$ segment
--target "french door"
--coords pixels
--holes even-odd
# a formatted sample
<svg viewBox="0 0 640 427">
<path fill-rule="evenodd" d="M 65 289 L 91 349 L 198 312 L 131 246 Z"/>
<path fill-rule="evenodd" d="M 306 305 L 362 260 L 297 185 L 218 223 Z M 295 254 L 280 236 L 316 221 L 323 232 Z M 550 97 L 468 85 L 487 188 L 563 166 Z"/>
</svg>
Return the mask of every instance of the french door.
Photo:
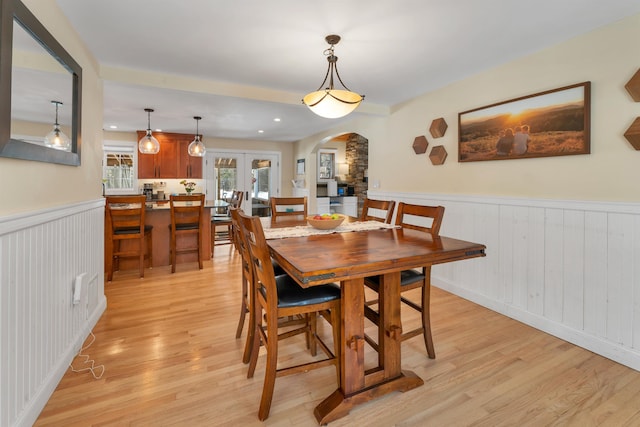
<svg viewBox="0 0 640 427">
<path fill-rule="evenodd" d="M 279 194 L 280 172 L 280 153 L 266 152 L 225 151 L 221 150 L 212 152 L 207 151 L 205 158 L 205 188 L 207 200 L 229 200 L 233 191 L 238 190 L 243 191 L 244 195 L 241 207 L 244 212 L 252 215 L 269 216 L 269 200 L 271 196 Z"/>
</svg>

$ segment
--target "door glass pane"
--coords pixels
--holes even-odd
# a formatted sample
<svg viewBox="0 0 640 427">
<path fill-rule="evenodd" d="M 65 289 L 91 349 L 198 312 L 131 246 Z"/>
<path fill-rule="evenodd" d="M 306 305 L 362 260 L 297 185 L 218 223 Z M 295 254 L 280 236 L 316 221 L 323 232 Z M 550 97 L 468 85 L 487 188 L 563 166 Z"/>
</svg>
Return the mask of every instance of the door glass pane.
<svg viewBox="0 0 640 427">
<path fill-rule="evenodd" d="M 267 159 L 253 159 L 251 167 L 252 183 L 251 189 L 252 211 L 252 215 L 265 216 L 268 212 L 265 206 L 269 205 L 271 186 L 271 161 Z"/>
<path fill-rule="evenodd" d="M 222 157 L 215 158 L 216 192 L 216 199 L 228 201 L 230 200 L 233 191 L 237 189 L 237 162 L 235 158 L 229 157 L 226 158 Z"/>
</svg>

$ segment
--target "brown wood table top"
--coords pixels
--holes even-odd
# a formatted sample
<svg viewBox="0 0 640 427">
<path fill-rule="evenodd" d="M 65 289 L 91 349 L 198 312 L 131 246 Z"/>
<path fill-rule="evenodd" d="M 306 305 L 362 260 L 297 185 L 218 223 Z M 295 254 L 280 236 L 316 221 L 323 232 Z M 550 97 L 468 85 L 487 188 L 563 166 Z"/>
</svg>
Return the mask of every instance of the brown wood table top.
<svg viewBox="0 0 640 427">
<path fill-rule="evenodd" d="M 352 407 L 393 391 L 405 391 L 422 385 L 424 381 L 412 372 L 401 370 L 400 274 L 401 270 L 485 256 L 485 245 L 444 237 L 433 239 L 429 234 L 414 230 L 397 228 L 358 232 L 326 234 L 275 240 L 267 240 L 272 256 L 301 286 L 306 287 L 338 281 L 341 286 L 342 308 L 341 337 L 341 377 L 338 389 L 316 407 L 314 413 L 319 423 L 324 424 L 348 414 Z M 379 345 L 383 363 L 377 368 L 364 371 L 364 277 L 383 274 L 379 293 L 380 301 L 381 328 L 386 332 Z"/>
</svg>

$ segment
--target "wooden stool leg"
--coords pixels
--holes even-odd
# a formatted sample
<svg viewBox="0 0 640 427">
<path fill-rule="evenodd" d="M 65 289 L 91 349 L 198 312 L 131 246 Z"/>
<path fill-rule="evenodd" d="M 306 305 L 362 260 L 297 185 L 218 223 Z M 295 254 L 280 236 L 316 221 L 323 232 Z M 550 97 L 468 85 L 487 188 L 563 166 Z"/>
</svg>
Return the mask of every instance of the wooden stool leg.
<svg viewBox="0 0 640 427">
<path fill-rule="evenodd" d="M 148 232 L 147 249 L 149 263 L 148 264 L 149 268 L 152 268 L 153 264 L 153 258 L 152 253 L 153 249 L 152 238 L 152 232 Z"/>
<path fill-rule="evenodd" d="M 267 341 L 265 345 L 267 349 L 267 362 L 265 372 L 265 377 L 258 415 L 258 417 L 262 422 L 268 417 L 272 400 L 277 370 L 278 340 L 277 333 L 278 335 L 278 328 L 277 319 L 269 319 L 267 325 Z"/>
<path fill-rule="evenodd" d="M 240 315 L 236 332 L 236 338 L 240 338 L 244 324 L 245 319 L 248 308 L 246 303 L 247 299 L 247 282 L 245 279 L 243 274 L 242 280 L 241 303 Z"/>
<path fill-rule="evenodd" d="M 435 350 L 432 337 L 430 321 L 430 279 L 431 267 L 424 267 L 425 282 L 422 288 L 422 317 L 423 335 L 427 352 L 430 359 L 436 359 Z"/>
<path fill-rule="evenodd" d="M 197 240 L 198 248 L 197 252 L 199 269 L 202 270 L 203 268 L 203 259 L 201 249 L 202 251 L 203 245 L 203 239 L 202 226 L 198 231 L 198 236 Z"/>
<path fill-rule="evenodd" d="M 170 243 L 170 252 L 171 272 L 175 274 L 176 264 L 176 238 L 175 233 L 171 232 Z"/>
<path fill-rule="evenodd" d="M 144 278 L 144 264 L 145 242 L 145 235 L 143 232 L 138 242 L 139 248 L 139 274 L 140 278 Z"/>
</svg>

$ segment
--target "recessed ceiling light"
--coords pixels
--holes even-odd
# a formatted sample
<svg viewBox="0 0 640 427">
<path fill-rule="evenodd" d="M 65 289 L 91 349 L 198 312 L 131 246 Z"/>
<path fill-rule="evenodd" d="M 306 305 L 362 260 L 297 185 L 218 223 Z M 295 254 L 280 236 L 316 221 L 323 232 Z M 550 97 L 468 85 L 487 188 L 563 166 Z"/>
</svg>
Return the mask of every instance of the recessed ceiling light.
<svg viewBox="0 0 640 427">
<path fill-rule="evenodd" d="M 275 122 L 280 122 L 281 120 L 281 119 L 277 117 L 272 120 Z"/>
<path fill-rule="evenodd" d="M 116 125 L 110 125 L 109 128 L 112 129 L 116 129 L 119 127 Z"/>
<path fill-rule="evenodd" d="M 258 133 L 262 133 L 260 134 L 264 133 L 264 130 L 258 130 Z"/>
<path fill-rule="evenodd" d="M 162 129 L 158 128 L 154 130 L 157 132 L 162 132 Z"/>
</svg>

